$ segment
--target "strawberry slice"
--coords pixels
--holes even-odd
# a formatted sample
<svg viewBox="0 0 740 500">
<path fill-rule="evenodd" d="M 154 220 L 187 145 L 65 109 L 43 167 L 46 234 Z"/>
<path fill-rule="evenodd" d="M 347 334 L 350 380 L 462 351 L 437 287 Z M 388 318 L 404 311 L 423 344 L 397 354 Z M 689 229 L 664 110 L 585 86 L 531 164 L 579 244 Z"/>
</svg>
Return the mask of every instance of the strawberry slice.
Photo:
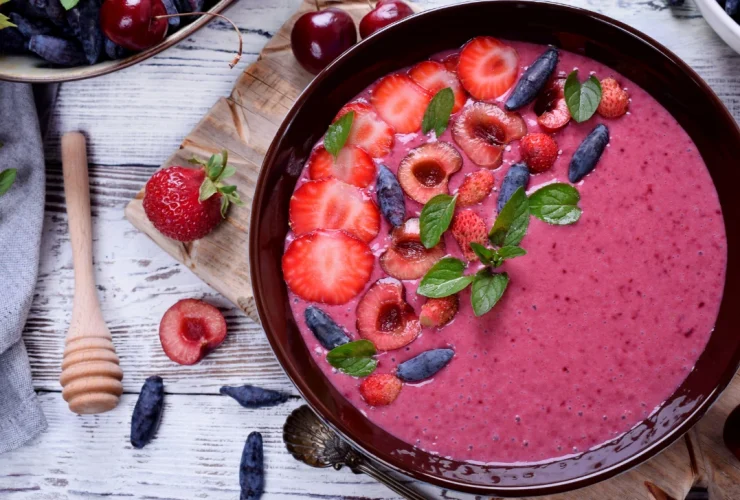
<svg viewBox="0 0 740 500">
<path fill-rule="evenodd" d="M 329 178 L 335 178 L 363 189 L 375 180 L 376 172 L 376 167 L 371 157 L 362 149 L 356 146 L 346 146 L 341 149 L 336 159 L 321 145 L 312 152 L 307 163 L 309 175 L 312 180 L 317 180 Z"/>
<path fill-rule="evenodd" d="M 289 204 L 289 215 L 291 227 L 296 234 L 300 235 L 318 229 L 342 229 L 368 243 L 378 234 L 380 226 L 380 213 L 374 201 L 358 188 L 335 179 L 324 179 L 304 183 L 294 192 Z"/>
<path fill-rule="evenodd" d="M 424 115 L 432 96 L 413 81 L 408 75 L 395 74 L 382 78 L 372 91 L 371 101 L 381 118 L 393 127 L 397 133 L 411 133 L 419 130 Z"/>
<path fill-rule="evenodd" d="M 345 105 L 339 112 L 334 120 L 334 122 L 350 111 L 354 111 L 355 113 L 351 130 L 345 145 L 353 145 L 358 146 L 363 149 L 373 158 L 379 158 L 385 156 L 390 153 L 394 142 L 394 132 L 393 128 L 381 119 L 367 102 L 356 101 Z"/>
<path fill-rule="evenodd" d="M 300 236 L 291 242 L 282 258 L 283 275 L 288 287 L 298 296 L 308 301 L 337 305 L 346 303 L 359 294 L 368 282 L 374 266 L 374 256 L 366 243 L 342 231 L 325 231 L 319 230 Z"/>
<path fill-rule="evenodd" d="M 453 91 L 455 98 L 455 102 L 451 113 L 455 113 L 463 107 L 467 99 L 466 93 L 456 76 L 453 72 L 448 71 L 442 63 L 434 61 L 424 61 L 413 67 L 409 72 L 411 79 L 433 96 L 439 91 L 445 88 L 449 88 Z"/>
<path fill-rule="evenodd" d="M 443 58 L 441 62 L 445 67 L 448 71 L 455 72 L 457 71 L 457 67 L 459 60 L 459 53 L 455 52 Z"/>
<path fill-rule="evenodd" d="M 481 100 L 491 100 L 503 95 L 516 81 L 518 73 L 518 55 L 515 49 L 492 37 L 482 36 L 473 39 L 465 45 L 460 54 L 457 69 L 458 76 L 464 88 L 475 98 Z"/>
<path fill-rule="evenodd" d="M 182 365 L 191 365 L 196 363 L 221 344 L 225 340 L 227 333 L 227 325 L 223 315 L 216 307 L 197 299 L 183 299 L 176 303 L 166 311 L 161 321 L 159 331 L 160 342 L 165 353 L 171 360 Z"/>
</svg>

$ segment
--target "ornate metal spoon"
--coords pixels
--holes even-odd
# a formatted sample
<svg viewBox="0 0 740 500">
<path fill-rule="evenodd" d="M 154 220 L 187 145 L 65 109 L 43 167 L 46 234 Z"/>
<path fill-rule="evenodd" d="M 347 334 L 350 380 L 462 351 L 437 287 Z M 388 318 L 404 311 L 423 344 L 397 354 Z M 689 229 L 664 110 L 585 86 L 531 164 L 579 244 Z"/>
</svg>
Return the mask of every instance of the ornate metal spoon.
<svg viewBox="0 0 740 500">
<path fill-rule="evenodd" d="M 292 412 L 285 422 L 283 430 L 283 438 L 289 452 L 297 459 L 313 467 L 325 468 L 330 466 L 337 470 L 346 465 L 356 474 L 365 473 L 388 487 L 400 495 L 410 500 L 426 500 L 426 497 L 410 488 L 388 474 L 355 450 L 319 419 L 307 405 L 303 405 Z"/>
</svg>

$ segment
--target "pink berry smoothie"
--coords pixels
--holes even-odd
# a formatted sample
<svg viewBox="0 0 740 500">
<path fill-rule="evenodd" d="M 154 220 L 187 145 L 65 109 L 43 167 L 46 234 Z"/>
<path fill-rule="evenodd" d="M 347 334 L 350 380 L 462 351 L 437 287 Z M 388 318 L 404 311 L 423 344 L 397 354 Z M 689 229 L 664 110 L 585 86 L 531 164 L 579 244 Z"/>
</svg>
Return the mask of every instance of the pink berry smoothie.
<svg viewBox="0 0 740 500">
<path fill-rule="evenodd" d="M 647 417 L 670 396 L 690 372 L 712 333 L 724 287 L 727 247 L 720 204 L 712 180 L 692 140 L 671 115 L 647 93 L 613 70 L 588 58 L 561 50 L 557 71 L 567 73 L 578 67 L 582 79 L 591 72 L 602 78 L 614 76 L 631 94 L 630 113 L 609 121 L 596 115 L 582 125 L 573 121 L 553 136 L 562 151 L 551 171 L 531 177 L 528 193 L 551 181 L 567 182 L 567 166 L 577 146 L 599 122 L 609 126 L 610 142 L 594 171 L 576 185 L 581 195 L 582 218 L 571 226 L 551 226 L 533 217 L 522 244 L 528 255 L 506 262 L 502 268 L 512 279 L 504 296 L 489 314 L 476 318 L 472 311 L 469 288 L 460 294 L 460 310 L 453 321 L 441 329 L 424 328 L 420 336 L 405 348 L 379 354 L 378 373 L 392 372 L 398 364 L 428 349 L 450 347 L 456 352 L 450 363 L 433 377 L 418 384 L 405 384 L 398 398 L 387 407 L 369 407 L 357 391 L 361 380 L 336 371 L 326 362 L 326 352 L 305 324 L 304 311 L 310 304 L 290 292 L 292 310 L 311 354 L 337 389 L 376 424 L 401 439 L 429 452 L 454 459 L 489 463 L 532 463 L 584 452 L 620 436 Z M 496 215 L 497 191 L 510 165 L 520 160 L 518 141 L 507 147 L 503 165 L 495 171 L 495 191 L 481 204 L 473 207 L 491 228 Z M 394 172 L 409 150 L 434 138 L 420 133 L 397 135 L 392 153 L 379 161 Z M 357 341 L 355 309 L 363 294 L 343 306 L 320 306 Z M 522 71 L 546 49 L 542 46 L 509 41 L 518 52 Z M 377 258 L 388 246 L 390 226 L 384 219 L 379 236 L 369 244 Z M 465 166 L 450 179 L 450 192 L 454 194 L 466 174 L 479 169 L 462 152 Z M 408 300 L 417 313 L 426 299 L 415 294 L 419 281 L 404 281 Z M 531 104 L 520 111 L 530 132 L 541 132 Z M 444 236 L 448 254 L 461 258 L 460 249 L 448 231 Z M 423 206 L 406 198 L 407 217 L 417 217 Z M 377 262 L 367 288 L 384 274 Z M 440 139 L 454 144 L 448 128 Z M 366 98 L 372 86 L 357 97 Z M 305 170 L 298 186 L 308 179 Z"/>
</svg>

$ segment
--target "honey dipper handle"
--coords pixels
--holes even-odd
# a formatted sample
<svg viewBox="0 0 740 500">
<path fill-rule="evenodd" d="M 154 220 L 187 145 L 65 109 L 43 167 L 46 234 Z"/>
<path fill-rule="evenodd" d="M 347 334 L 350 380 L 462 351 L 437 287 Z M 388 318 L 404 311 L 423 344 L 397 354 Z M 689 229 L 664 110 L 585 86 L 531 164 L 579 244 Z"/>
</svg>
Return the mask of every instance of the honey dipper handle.
<svg viewBox="0 0 740 500">
<path fill-rule="evenodd" d="M 73 312 L 68 339 L 89 332 L 108 332 L 100 310 L 95 283 L 92 256 L 92 231 L 87 158 L 85 137 L 79 132 L 66 133 L 61 139 L 64 186 L 69 230 L 73 255 L 75 287 Z"/>
<path fill-rule="evenodd" d="M 74 301 L 71 321 L 66 341 L 60 382 L 63 387 L 63 397 L 68 403 L 71 411 L 80 414 L 93 414 L 108 411 L 116 406 L 122 393 L 122 373 L 109 330 L 104 321 L 98 299 L 94 276 L 92 254 L 92 231 L 86 147 L 85 137 L 77 132 L 65 134 L 62 138 L 62 154 L 64 185 L 69 229 L 73 256 L 75 284 Z"/>
</svg>

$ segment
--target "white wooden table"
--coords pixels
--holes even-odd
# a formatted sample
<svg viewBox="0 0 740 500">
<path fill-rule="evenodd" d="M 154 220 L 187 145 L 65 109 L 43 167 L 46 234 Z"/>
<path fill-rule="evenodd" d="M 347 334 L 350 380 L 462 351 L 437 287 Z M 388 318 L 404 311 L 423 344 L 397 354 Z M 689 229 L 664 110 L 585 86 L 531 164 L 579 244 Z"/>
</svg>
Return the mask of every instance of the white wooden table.
<svg viewBox="0 0 740 500">
<path fill-rule="evenodd" d="M 165 499 L 238 499 L 238 464 L 244 440 L 252 429 L 263 432 L 266 461 L 266 498 L 394 498 L 390 491 L 367 477 L 343 471 L 312 469 L 295 461 L 285 450 L 280 434 L 285 417 L 302 402 L 275 359 L 260 328 L 124 220 L 123 208 L 218 98 L 228 95 L 241 69 L 254 60 L 261 47 L 297 6 L 299 0 L 241 0 L 226 13 L 243 29 L 245 55 L 236 69 L 227 68 L 236 42 L 231 26 L 216 20 L 189 39 L 142 64 L 105 77 L 62 85 L 47 139 L 47 198 L 39 281 L 24 336 L 31 359 L 34 380 L 50 425 L 48 431 L 24 448 L 0 456 L 0 499 L 67 499 L 110 497 Z M 58 382 L 64 337 L 71 314 L 73 278 L 60 166 L 59 138 L 63 131 L 84 130 L 90 138 L 91 178 L 95 265 L 103 312 L 112 331 L 124 373 L 124 395 L 118 408 L 108 414 L 81 417 L 69 413 Z M 651 35 L 685 59 L 714 88 L 736 118 L 740 118 L 740 57 L 724 44 L 707 25 L 690 0 L 683 7 L 668 9 L 661 0 L 575 0 L 570 3 L 608 14 Z M 226 316 L 230 333 L 223 346 L 192 368 L 176 365 L 163 354 L 156 331 L 163 312 L 177 300 L 188 297 L 205 298 L 219 306 Z M 164 416 L 157 439 L 142 450 L 133 449 L 128 440 L 131 412 L 143 380 L 152 373 L 164 376 L 167 394 Z M 286 391 L 295 395 L 286 405 L 249 411 L 217 393 L 220 385 L 245 383 Z M 427 487 L 430 497 L 462 498 L 457 494 Z M 448 3 L 452 0 L 421 0 L 422 7 Z"/>
</svg>

